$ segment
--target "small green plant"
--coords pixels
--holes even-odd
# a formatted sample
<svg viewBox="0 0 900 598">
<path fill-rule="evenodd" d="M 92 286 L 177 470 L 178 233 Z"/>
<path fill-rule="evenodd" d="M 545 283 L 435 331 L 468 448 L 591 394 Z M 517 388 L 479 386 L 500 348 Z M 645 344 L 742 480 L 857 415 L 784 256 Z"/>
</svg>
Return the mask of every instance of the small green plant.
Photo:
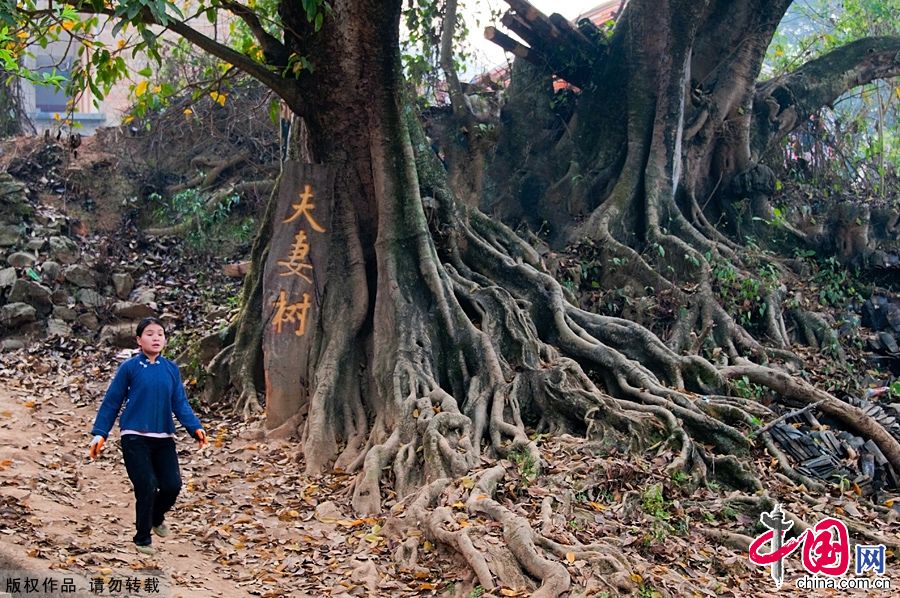
<svg viewBox="0 0 900 598">
<path fill-rule="evenodd" d="M 640 585 L 639 590 L 639 598 L 661 598 L 662 594 L 651 585 L 645 583 Z"/>
<path fill-rule="evenodd" d="M 233 294 L 225 297 L 225 307 L 231 310 L 239 308 L 241 304 L 241 296 L 238 294 Z"/>
<path fill-rule="evenodd" d="M 773 215 L 771 220 L 759 217 L 753 217 L 752 220 L 757 221 L 761 221 L 776 228 L 784 228 L 787 224 L 786 213 L 784 209 L 785 208 L 775 207 L 773 209 Z"/>
<path fill-rule="evenodd" d="M 686 473 L 682 471 L 675 471 L 671 477 L 673 481 L 678 485 L 685 485 L 690 481 L 690 477 Z"/>
<path fill-rule="evenodd" d="M 643 538 L 643 544 L 648 545 L 661 543 L 673 532 L 686 533 L 687 527 L 687 520 L 679 521 L 674 528 L 670 522 L 671 516 L 668 509 L 670 505 L 663 495 L 663 484 L 658 483 L 650 486 L 643 493 L 641 497 L 641 506 L 645 514 L 653 518 L 650 528 Z"/>
<path fill-rule="evenodd" d="M 469 598 L 480 598 L 485 592 L 485 588 L 479 585 L 477 585 L 469 594 Z"/>
<path fill-rule="evenodd" d="M 645 490 L 642 496 L 642 508 L 645 513 L 658 519 L 669 520 L 669 514 L 667 510 L 667 503 L 663 495 L 663 486 L 660 484 L 654 484 Z"/>
<path fill-rule="evenodd" d="M 198 188 L 188 188 L 167 198 L 155 193 L 150 195 L 149 200 L 156 206 L 152 211 L 152 218 L 158 222 L 192 223 L 184 236 L 188 248 L 201 253 L 214 250 L 211 246 L 215 240 L 225 240 L 242 244 L 248 243 L 255 231 L 255 221 L 251 218 L 244 218 L 236 223 L 230 222 L 230 215 L 240 203 L 240 196 L 234 193 L 226 196 L 218 201 L 211 209 L 209 205 L 209 198 Z"/>
<path fill-rule="evenodd" d="M 686 516 L 675 522 L 673 529 L 676 535 L 683 536 L 687 536 L 690 531 L 690 518 Z"/>
<path fill-rule="evenodd" d="M 531 453 L 526 447 L 517 447 L 510 451 L 508 455 L 509 459 L 516 464 L 520 475 L 527 481 L 532 481 L 538 476 L 538 465 Z"/>
<path fill-rule="evenodd" d="M 759 400 L 765 395 L 765 387 L 750 382 L 746 376 L 742 376 L 741 378 L 732 380 L 731 384 L 737 395 L 743 398 Z"/>
<path fill-rule="evenodd" d="M 716 259 L 707 251 L 706 258 L 710 263 L 713 276 L 714 289 L 722 303 L 744 328 L 753 328 L 765 317 L 768 306 L 765 300 L 768 295 L 780 285 L 778 269 L 772 263 L 764 262 L 757 268 L 757 276 L 741 276 L 733 264 L 726 260 Z"/>
<path fill-rule="evenodd" d="M 817 285 L 819 298 L 822 303 L 833 306 L 838 306 L 851 299 L 860 298 L 860 294 L 855 287 L 855 278 L 848 269 L 833 256 L 819 262 L 819 269 L 813 278 L 813 282 Z"/>
<path fill-rule="evenodd" d="M 673 530 L 673 529 L 667 522 L 659 520 L 653 520 L 648 531 L 643 535 L 642 540 L 643 545 L 648 547 L 657 544 L 663 543 Z"/>
</svg>

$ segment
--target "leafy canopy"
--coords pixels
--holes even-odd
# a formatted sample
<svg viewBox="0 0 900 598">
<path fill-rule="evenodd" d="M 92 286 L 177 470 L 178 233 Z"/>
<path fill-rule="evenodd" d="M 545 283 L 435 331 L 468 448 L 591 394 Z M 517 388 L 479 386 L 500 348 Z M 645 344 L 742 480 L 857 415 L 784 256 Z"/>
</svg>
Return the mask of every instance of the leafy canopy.
<svg viewBox="0 0 900 598">
<path fill-rule="evenodd" d="M 282 26 L 278 11 L 280 0 L 247 0 L 246 5 L 234 0 L 190 0 L 176 4 L 167 0 L 66 0 L 49 4 L 46 0 L 0 0 L 0 59 L 9 80 L 18 77 L 40 85 L 64 86 L 72 99 L 89 90 L 96 105 L 119 82 L 131 78 L 137 113 L 160 106 L 181 87 L 194 85 L 196 94 L 209 93 L 216 102 L 223 103 L 228 94 L 220 88 L 225 75 L 234 71 L 235 65 L 224 59 L 206 60 L 203 71 L 191 73 L 192 77 L 200 76 L 207 86 L 168 74 L 170 81 L 148 81 L 151 76 L 163 73 L 170 57 L 186 57 L 189 45 L 179 36 L 190 37 L 194 44 L 199 37 L 207 37 L 220 52 L 237 60 L 244 71 L 250 64 L 279 76 L 294 75 L 311 66 L 305 58 L 293 54 L 286 65 L 277 65 L 261 50 L 260 35 L 264 33 L 277 40 L 281 38 Z M 53 57 L 58 69 L 65 57 L 75 57 L 68 79 L 53 68 L 41 72 L 27 66 L 34 63 L 38 47 Z M 320 29 L 329 11 L 326 0 L 300 0 L 302 11 L 316 31 Z"/>
<path fill-rule="evenodd" d="M 276 79 L 297 77 L 316 68 L 311 59 L 295 50 L 284 29 L 281 14 L 289 9 L 305 20 L 311 33 L 319 33 L 332 13 L 328 0 L 302 0 L 288 5 L 280 0 L 186 0 L 178 3 L 167 0 L 23 0 L 0 0 L 0 59 L 9 78 L 18 77 L 43 85 L 66 87 L 69 97 L 76 98 L 88 90 L 96 104 L 108 95 L 113 86 L 124 80 L 131 80 L 135 117 L 166 106 L 168 99 L 189 86 L 195 98 L 207 93 L 216 103 L 224 104 L 228 96 L 227 79 L 238 71 L 249 73 L 271 87 Z M 405 35 L 403 58 L 407 71 L 416 83 L 433 84 L 438 70 L 437 49 L 446 2 L 429 0 L 412 0 L 405 4 Z M 36 46 L 46 51 L 51 45 L 51 55 L 61 64 L 63 56 L 77 56 L 67 79 L 54 69 L 38 71 L 26 66 L 33 63 Z M 464 19 L 458 16 L 455 31 L 457 42 L 468 34 Z M 186 61 L 203 66 L 181 73 L 173 66 Z M 210 57 L 199 58 L 195 46 L 201 46 Z M 455 57 L 458 63 L 466 58 L 461 50 Z"/>
</svg>

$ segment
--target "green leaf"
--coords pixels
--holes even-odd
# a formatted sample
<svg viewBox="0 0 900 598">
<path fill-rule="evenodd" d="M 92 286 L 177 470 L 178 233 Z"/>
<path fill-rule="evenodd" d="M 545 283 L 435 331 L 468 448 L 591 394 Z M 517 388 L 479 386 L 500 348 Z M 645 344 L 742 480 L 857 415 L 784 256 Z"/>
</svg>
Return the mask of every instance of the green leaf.
<svg viewBox="0 0 900 598">
<path fill-rule="evenodd" d="M 156 37 L 153 32 L 146 28 L 141 30 L 142 37 L 147 45 L 150 50 L 155 47 L 157 42 Z"/>
<path fill-rule="evenodd" d="M 166 2 L 168 9 L 172 11 L 179 19 L 184 20 L 184 15 L 177 5 L 171 2 Z"/>
<path fill-rule="evenodd" d="M 152 76 L 153 72 L 151 68 L 149 66 L 140 70 L 137 74 L 141 75 L 143 77 L 148 77 Z"/>
<path fill-rule="evenodd" d="M 166 13 L 166 3 L 162 0 L 155 0 L 151 5 L 151 11 L 161 25 L 166 26 L 168 23 L 168 17 Z"/>
<path fill-rule="evenodd" d="M 93 79 L 89 78 L 88 77 L 87 82 L 89 87 L 92 93 L 97 97 L 104 97 L 100 90 L 95 83 Z"/>
<path fill-rule="evenodd" d="M 891 393 L 895 396 L 900 397 L 900 380 L 897 380 L 891 384 L 890 389 Z"/>
</svg>

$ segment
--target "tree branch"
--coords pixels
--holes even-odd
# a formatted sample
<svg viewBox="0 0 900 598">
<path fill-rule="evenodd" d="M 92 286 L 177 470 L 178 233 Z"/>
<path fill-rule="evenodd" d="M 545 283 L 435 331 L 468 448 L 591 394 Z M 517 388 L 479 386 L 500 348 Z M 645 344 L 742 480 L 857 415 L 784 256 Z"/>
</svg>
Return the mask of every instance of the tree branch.
<svg viewBox="0 0 900 598">
<path fill-rule="evenodd" d="M 204 50 L 210 54 L 227 62 L 255 78 L 268 87 L 283 97 L 283 93 L 286 87 L 283 82 L 283 78 L 269 70 L 262 64 L 258 63 L 221 43 L 214 40 L 194 29 L 183 22 L 171 19 L 168 28 L 181 36 L 191 43 Z"/>
<path fill-rule="evenodd" d="M 759 157 L 771 146 L 809 118 L 818 108 L 830 104 L 845 92 L 853 88 L 876 80 L 900 75 L 900 37 L 874 37 L 855 41 L 832 51 L 807 63 L 788 75 L 757 84 L 754 98 L 751 143 L 753 154 Z"/>
<path fill-rule="evenodd" d="M 269 63 L 283 67 L 287 66 L 289 54 L 286 47 L 280 41 L 265 30 L 256 11 L 233 0 L 222 0 L 222 6 L 230 12 L 243 20 L 259 43 Z"/>
<path fill-rule="evenodd" d="M 301 102 L 297 91 L 290 86 L 285 84 L 285 79 L 269 69 L 263 64 L 257 62 L 225 45 L 210 38 L 191 27 L 185 22 L 170 18 L 167 25 L 161 25 L 146 8 L 136 18 L 145 24 L 164 27 L 178 34 L 194 45 L 214 56 L 223 60 L 258 80 L 288 102 L 294 112 L 300 115 Z M 61 4 L 66 4 L 83 14 L 106 15 L 112 18 L 121 18 L 115 15 L 114 9 L 105 7 L 97 10 L 79 0 L 61 0 Z M 272 38 L 281 48 L 285 53 L 284 45 Z"/>
<path fill-rule="evenodd" d="M 457 13 L 457 0 L 447 0 L 442 27 L 440 58 L 440 64 L 447 82 L 452 109 L 457 118 L 465 119 L 470 112 L 466 107 L 465 99 L 457 73 L 453 63 L 453 39 L 456 25 Z"/>
</svg>

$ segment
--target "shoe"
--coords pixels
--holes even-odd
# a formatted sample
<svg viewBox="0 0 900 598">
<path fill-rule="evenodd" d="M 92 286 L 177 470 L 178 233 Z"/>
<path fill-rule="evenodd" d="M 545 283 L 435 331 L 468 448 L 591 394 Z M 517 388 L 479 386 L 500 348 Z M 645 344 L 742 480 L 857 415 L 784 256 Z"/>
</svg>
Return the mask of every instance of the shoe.
<svg viewBox="0 0 900 598">
<path fill-rule="evenodd" d="M 154 555 L 156 552 L 155 548 L 151 545 L 135 545 L 137 551 L 143 554 L 148 555 Z"/>
<path fill-rule="evenodd" d="M 153 533 L 160 537 L 165 537 L 169 535 L 170 531 L 165 524 L 160 524 L 162 525 L 152 527 Z"/>
</svg>

